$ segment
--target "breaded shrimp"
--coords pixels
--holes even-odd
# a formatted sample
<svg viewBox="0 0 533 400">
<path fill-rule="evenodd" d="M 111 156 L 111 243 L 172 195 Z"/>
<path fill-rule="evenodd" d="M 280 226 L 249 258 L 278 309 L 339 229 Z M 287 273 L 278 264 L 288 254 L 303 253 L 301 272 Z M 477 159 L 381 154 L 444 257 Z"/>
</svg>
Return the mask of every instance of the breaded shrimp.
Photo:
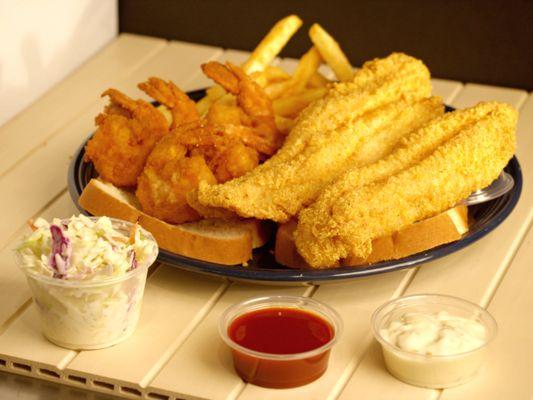
<svg viewBox="0 0 533 400">
<path fill-rule="evenodd" d="M 222 183 L 240 176 L 257 167 L 261 159 L 274 153 L 279 145 L 271 102 L 259 86 L 237 67 L 230 65 L 226 66 L 213 62 L 202 66 L 207 75 L 236 95 L 236 99 L 213 104 L 206 118 L 200 119 L 193 102 L 172 83 L 153 78 L 138 86 L 154 98 L 167 106 L 173 113 L 173 128 L 170 134 L 158 143 L 149 158 L 145 168 L 138 181 L 137 196 L 145 212 L 171 223 L 179 223 L 193 221 L 200 218 L 200 214 L 187 204 L 187 198 L 190 192 L 196 189 L 201 182 L 207 184 Z"/>
<path fill-rule="evenodd" d="M 210 184 L 216 183 L 216 179 L 202 155 L 189 155 L 188 144 L 183 141 L 179 131 L 175 131 L 164 137 L 155 147 L 148 159 L 145 167 L 138 180 L 136 195 L 144 212 L 167 222 L 176 224 L 196 220 L 200 218 L 199 214 L 188 205 L 186 198 L 187 193 L 198 186 L 200 181 L 205 181 Z M 197 138 L 199 143 L 206 138 Z"/>
<path fill-rule="evenodd" d="M 102 178 L 120 187 L 134 186 L 143 169 L 148 156 L 159 139 L 168 133 L 167 123 L 163 115 L 151 104 L 142 100 L 133 100 L 115 89 L 109 89 L 101 95 L 110 97 L 111 105 L 107 106 L 104 112 L 98 115 L 95 120 L 98 129 L 86 145 L 85 152 L 85 161 L 92 161 L 97 171 Z"/>
<path fill-rule="evenodd" d="M 166 82 L 158 77 L 152 77 L 147 80 L 149 81 L 138 84 L 138 87 L 155 100 L 164 105 L 171 111 L 172 119 L 170 129 L 173 129 L 178 126 L 196 121 L 200 119 L 195 102 L 193 101 L 171 81 Z"/>
<path fill-rule="evenodd" d="M 210 184 L 227 181 L 241 175 L 257 166 L 259 162 L 258 153 L 253 149 L 246 146 L 238 139 L 227 135 L 220 127 L 192 123 L 182 125 L 160 140 L 153 150 L 139 179 L 136 193 L 144 212 L 170 223 L 179 223 L 188 222 L 200 219 L 200 215 L 187 202 L 187 194 L 197 188 L 201 181 Z"/>
<path fill-rule="evenodd" d="M 246 127 L 266 144 L 261 151 L 270 156 L 280 147 L 284 139 L 284 135 L 276 128 L 275 117 L 271 100 L 260 86 L 240 68 L 228 62 L 226 65 L 216 62 L 209 62 L 202 65 L 202 69 L 205 74 L 219 84 L 230 93 L 236 96 L 237 101 L 237 105 L 242 111 L 238 114 L 239 126 Z M 226 115 L 222 116 L 225 121 L 215 119 L 216 113 L 216 108 L 208 114 L 208 118 L 211 122 L 219 124 L 228 122 Z M 234 111 L 232 124 L 237 125 L 237 116 L 235 111 Z M 228 112 L 227 106 L 224 112 Z"/>
</svg>

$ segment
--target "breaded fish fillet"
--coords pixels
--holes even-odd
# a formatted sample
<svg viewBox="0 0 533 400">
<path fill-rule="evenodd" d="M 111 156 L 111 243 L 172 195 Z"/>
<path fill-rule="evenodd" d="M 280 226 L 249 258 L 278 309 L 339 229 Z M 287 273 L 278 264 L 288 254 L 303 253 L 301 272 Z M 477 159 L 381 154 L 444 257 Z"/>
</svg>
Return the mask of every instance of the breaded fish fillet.
<svg viewBox="0 0 533 400">
<path fill-rule="evenodd" d="M 358 187 L 384 179 L 414 165 L 436 150 L 436 148 L 466 128 L 473 125 L 489 115 L 499 105 L 489 102 L 479 103 L 476 107 L 445 114 L 432 124 L 425 125 L 420 129 L 412 131 L 399 140 L 392 153 L 375 162 L 359 168 L 355 165 L 349 168 L 345 173 L 341 175 L 330 185 L 325 188 L 311 208 L 316 209 L 331 209 L 336 202 L 338 198 Z M 315 219 L 322 216 L 329 220 L 326 214 L 317 214 L 312 217 L 320 224 L 328 222 Z"/>
<path fill-rule="evenodd" d="M 374 122 L 366 124 L 376 132 L 373 136 L 362 141 L 352 156 L 347 160 L 344 168 L 339 170 L 339 174 L 347 168 L 354 166 L 362 166 L 377 161 L 390 153 L 402 138 L 428 122 L 444 113 L 444 106 L 440 97 L 431 97 L 412 102 L 403 100 L 375 111 L 382 113 L 380 118 L 369 117 Z M 205 206 L 198 200 L 198 191 L 190 191 L 187 197 L 188 204 L 205 218 L 231 219 L 236 217 L 235 213 L 226 208 Z M 294 193 L 298 193 L 299 187 L 292 189 Z M 353 124 L 356 129 L 358 124 Z"/>
<path fill-rule="evenodd" d="M 371 252 L 372 239 L 390 234 L 415 222 L 433 216 L 452 207 L 475 191 L 489 185 L 503 169 L 515 151 L 517 111 L 505 104 L 492 102 L 482 103 L 470 109 L 453 112 L 434 120 L 404 140 L 401 146 L 383 160 L 365 167 L 347 172 L 323 192 L 314 204 L 300 213 L 298 226 L 295 232 L 295 240 L 298 251 L 310 265 L 316 268 L 326 268 L 335 265 L 338 260 L 353 255 L 364 258 Z"/>
<path fill-rule="evenodd" d="M 364 138 L 358 148 L 354 153 L 347 164 L 347 171 L 357 166 L 364 166 L 374 163 L 388 155 L 401 143 L 404 138 L 433 119 L 442 116 L 445 108 L 441 98 L 435 96 L 411 102 L 401 101 L 393 105 L 396 111 L 384 117 L 381 123 L 386 122 L 372 136 Z"/>
<path fill-rule="evenodd" d="M 411 130 L 423 116 L 409 115 L 405 108 L 430 95 L 431 87 L 429 72 L 422 62 L 406 55 L 395 53 L 386 58 L 368 62 L 355 74 L 352 82 L 338 84 L 322 99 L 315 102 L 303 111 L 281 149 L 271 159 L 243 176 L 220 185 L 201 185 L 198 192 L 198 200 L 204 206 L 225 208 L 244 216 L 283 222 L 297 214 L 302 207 L 313 201 L 321 190 L 347 168 L 353 155 L 362 145 L 383 129 L 402 129 L 400 125 L 404 120 Z M 434 115 L 435 109 L 428 114 Z"/>
</svg>

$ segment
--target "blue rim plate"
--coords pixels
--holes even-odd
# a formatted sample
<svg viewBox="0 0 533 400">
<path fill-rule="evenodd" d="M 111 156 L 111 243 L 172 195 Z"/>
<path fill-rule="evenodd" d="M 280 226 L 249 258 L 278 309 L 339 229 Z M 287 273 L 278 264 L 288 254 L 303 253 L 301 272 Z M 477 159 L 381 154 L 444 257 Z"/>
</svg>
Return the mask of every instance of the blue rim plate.
<svg viewBox="0 0 533 400">
<path fill-rule="evenodd" d="M 363 267 L 344 267 L 332 269 L 316 270 L 291 269 L 278 264 L 275 260 L 272 253 L 274 238 L 262 248 L 254 250 L 253 258 L 247 267 L 240 266 L 230 266 L 198 260 L 163 250 L 160 250 L 158 261 L 184 270 L 225 277 L 235 280 L 250 281 L 267 284 L 288 285 L 309 284 L 352 279 L 408 268 L 435 260 L 465 248 L 483 237 L 500 225 L 510 214 L 515 207 L 521 194 L 522 186 L 522 175 L 520 165 L 514 156 L 509 162 L 505 169 L 513 178 L 515 182 L 513 189 L 502 197 L 489 202 L 469 207 L 469 215 L 473 220 L 469 230 L 460 240 L 400 259 L 376 263 Z M 89 214 L 78 205 L 78 199 L 83 189 L 93 177 L 97 176 L 92 163 L 83 162 L 85 142 L 79 148 L 71 161 L 68 171 L 68 189 L 72 199 L 81 212 Z M 204 89 L 187 93 L 195 101 L 206 95 Z M 448 107 L 448 111 L 453 110 Z"/>
</svg>

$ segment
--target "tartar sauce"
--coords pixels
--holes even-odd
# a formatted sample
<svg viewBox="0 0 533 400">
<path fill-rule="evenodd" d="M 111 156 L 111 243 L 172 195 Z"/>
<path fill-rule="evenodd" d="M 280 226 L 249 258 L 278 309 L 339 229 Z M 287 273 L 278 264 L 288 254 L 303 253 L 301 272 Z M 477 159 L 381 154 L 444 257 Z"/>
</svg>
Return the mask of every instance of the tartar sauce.
<svg viewBox="0 0 533 400">
<path fill-rule="evenodd" d="M 464 353 L 480 347 L 485 343 L 487 332 L 483 324 L 474 320 L 451 315 L 446 312 L 442 311 L 437 313 L 428 313 L 410 312 L 402 314 L 399 318 L 391 321 L 388 326 L 380 330 L 382 337 L 388 342 L 402 350 L 425 355 L 439 355 L 443 356 Z"/>
</svg>

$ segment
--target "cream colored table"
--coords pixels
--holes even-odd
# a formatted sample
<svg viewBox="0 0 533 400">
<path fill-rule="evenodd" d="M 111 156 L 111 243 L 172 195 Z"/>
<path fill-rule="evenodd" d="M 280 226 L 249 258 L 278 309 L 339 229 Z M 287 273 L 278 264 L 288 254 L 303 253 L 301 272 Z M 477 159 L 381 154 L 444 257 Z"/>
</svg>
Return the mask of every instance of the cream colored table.
<svg viewBox="0 0 533 400">
<path fill-rule="evenodd" d="M 25 222 L 32 217 L 68 216 L 77 212 L 66 191 L 66 172 L 72 154 L 94 127 L 93 120 L 106 102 L 98 96 L 108 87 L 115 87 L 133 96 L 145 97 L 135 85 L 151 75 L 171 79 L 185 90 L 201 88 L 211 83 L 200 73 L 199 64 L 208 60 L 244 61 L 248 53 L 193 44 L 122 34 L 112 43 L 17 117 L 0 128 L 0 184 L 2 219 L 0 227 L 1 262 L 0 277 L 0 370 L 127 398 L 164 399 L 393 399 L 505 399 L 524 400 L 533 398 L 533 321 L 533 233 L 530 228 L 533 212 L 533 96 L 522 90 L 461 83 L 434 79 L 435 93 L 455 107 L 463 108 L 488 99 L 505 101 L 520 109 L 518 157 L 524 173 L 524 187 L 521 199 L 513 213 L 496 231 L 466 249 L 425 266 L 339 284 L 310 287 L 278 288 L 230 283 L 160 265 L 148 280 L 140 327 L 129 341 L 111 348 L 95 351 L 70 351 L 54 346 L 40 335 L 36 311 L 24 278 L 15 265 L 11 252 L 18 238 L 27 231 Z M 370 331 L 369 318 L 374 309 L 387 300 L 405 294 L 421 292 L 442 293 L 463 297 L 488 308 L 499 322 L 500 330 L 486 367 L 474 381 L 460 387 L 443 391 L 422 389 L 404 384 L 389 376 Z M 216 324 L 221 312 L 231 304 L 251 296 L 268 293 L 309 295 L 326 302 L 338 310 L 345 322 L 345 334 L 333 352 L 329 370 L 321 379 L 304 387 L 285 390 L 269 390 L 244 383 L 233 372 L 229 353 L 217 335 Z M 295 60 L 277 60 L 286 69 L 294 68 Z"/>
</svg>

